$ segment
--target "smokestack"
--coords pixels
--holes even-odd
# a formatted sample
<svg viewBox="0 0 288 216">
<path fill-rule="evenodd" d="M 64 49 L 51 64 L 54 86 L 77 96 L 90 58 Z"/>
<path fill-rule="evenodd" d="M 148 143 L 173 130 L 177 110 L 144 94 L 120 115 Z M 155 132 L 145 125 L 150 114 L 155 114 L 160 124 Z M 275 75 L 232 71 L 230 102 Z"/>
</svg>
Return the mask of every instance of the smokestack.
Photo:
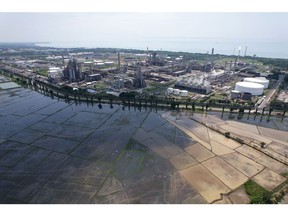
<svg viewBox="0 0 288 216">
<path fill-rule="evenodd" d="M 62 59 L 63 69 L 65 69 L 65 66 L 64 55 L 62 55 Z"/>
<path fill-rule="evenodd" d="M 120 74 L 120 53 L 118 51 L 118 71 Z"/>
<path fill-rule="evenodd" d="M 234 68 L 235 70 L 237 63 L 238 59 L 239 59 L 241 48 L 239 45 L 238 54 L 235 59 Z"/>
<path fill-rule="evenodd" d="M 213 56 L 214 52 L 214 48 L 212 48 L 212 51 L 211 53 Z"/>
<path fill-rule="evenodd" d="M 244 57 L 246 57 L 247 51 L 247 46 L 246 44 L 245 50 Z"/>
</svg>

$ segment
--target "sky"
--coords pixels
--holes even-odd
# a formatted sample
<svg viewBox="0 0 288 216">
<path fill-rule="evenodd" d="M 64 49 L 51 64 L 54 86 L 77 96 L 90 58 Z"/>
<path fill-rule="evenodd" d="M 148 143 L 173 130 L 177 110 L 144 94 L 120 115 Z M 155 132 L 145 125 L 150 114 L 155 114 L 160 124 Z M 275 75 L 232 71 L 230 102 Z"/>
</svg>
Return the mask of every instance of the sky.
<svg viewBox="0 0 288 216">
<path fill-rule="evenodd" d="M 82 13 L 20 13 L 0 12 L 0 27 L 1 31 L 0 38 L 0 42 L 36 42 L 45 41 L 49 42 L 54 41 L 88 41 L 109 40 L 130 41 L 128 40 L 159 39 L 163 40 L 171 38 L 232 38 L 267 39 L 275 41 L 288 41 L 288 13 L 219 13 L 203 13 L 199 12 L 179 13 L 147 13 L 143 12 L 139 13 L 112 12 L 108 13 L 104 12 Z"/>
</svg>

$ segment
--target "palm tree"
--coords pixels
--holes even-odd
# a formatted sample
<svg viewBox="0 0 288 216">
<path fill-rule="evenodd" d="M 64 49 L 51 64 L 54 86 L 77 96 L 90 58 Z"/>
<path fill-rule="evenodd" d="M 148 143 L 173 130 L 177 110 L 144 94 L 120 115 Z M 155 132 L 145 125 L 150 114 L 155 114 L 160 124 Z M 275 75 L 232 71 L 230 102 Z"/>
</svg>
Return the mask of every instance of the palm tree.
<svg viewBox="0 0 288 216">
<path fill-rule="evenodd" d="M 250 116 L 251 108 L 250 106 L 249 108 L 248 111 L 249 109 L 248 113 Z"/>
<path fill-rule="evenodd" d="M 269 116 L 270 116 L 273 110 L 270 106 L 269 111 Z"/>
<path fill-rule="evenodd" d="M 157 110 L 158 102 L 158 98 L 156 96 L 155 100 L 156 112 Z"/>
<path fill-rule="evenodd" d="M 176 103 L 174 99 L 174 97 L 171 101 L 171 108 L 174 109 L 176 108 Z"/>
<path fill-rule="evenodd" d="M 101 96 L 98 96 L 98 102 L 100 105 L 102 98 Z"/>
<path fill-rule="evenodd" d="M 111 96 L 109 98 L 110 106 L 111 110 L 113 107 L 113 96 Z"/>
<path fill-rule="evenodd" d="M 242 107 L 239 108 L 239 113 L 244 113 L 244 108 Z"/>
<path fill-rule="evenodd" d="M 136 106 L 136 98 L 134 96 L 133 101 L 133 105 L 135 109 Z"/>
<path fill-rule="evenodd" d="M 193 100 L 192 105 L 192 110 L 195 111 L 195 102 Z"/>
<path fill-rule="evenodd" d="M 265 111 L 265 107 L 263 107 L 261 115 L 263 115 Z"/>
</svg>

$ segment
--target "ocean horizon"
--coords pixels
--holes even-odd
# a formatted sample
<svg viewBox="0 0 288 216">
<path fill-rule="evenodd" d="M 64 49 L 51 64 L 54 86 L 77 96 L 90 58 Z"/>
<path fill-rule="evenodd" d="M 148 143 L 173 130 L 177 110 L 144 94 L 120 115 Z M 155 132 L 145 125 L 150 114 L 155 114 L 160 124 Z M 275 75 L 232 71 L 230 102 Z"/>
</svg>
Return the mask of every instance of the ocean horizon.
<svg viewBox="0 0 288 216">
<path fill-rule="evenodd" d="M 76 48 L 80 47 L 89 48 L 118 48 L 129 49 L 150 50 L 157 50 L 181 52 L 202 53 L 211 53 L 212 48 L 214 48 L 214 54 L 235 55 L 237 56 L 240 48 L 240 56 L 244 56 L 246 47 L 247 47 L 246 55 L 251 56 L 256 55 L 257 57 L 276 58 L 281 58 L 288 59 L 288 42 L 283 40 L 276 41 L 269 39 L 242 39 L 220 38 L 157 38 L 145 39 L 123 40 L 116 41 L 114 40 L 77 41 L 52 41 L 48 43 L 40 43 L 35 45 L 44 47 L 67 48 Z"/>
</svg>

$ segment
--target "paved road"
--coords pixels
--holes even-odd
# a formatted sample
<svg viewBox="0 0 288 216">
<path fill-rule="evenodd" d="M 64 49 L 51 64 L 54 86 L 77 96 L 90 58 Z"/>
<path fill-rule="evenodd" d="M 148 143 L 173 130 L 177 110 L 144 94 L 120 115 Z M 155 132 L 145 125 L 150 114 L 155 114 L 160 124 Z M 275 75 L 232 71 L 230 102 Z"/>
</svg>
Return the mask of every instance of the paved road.
<svg viewBox="0 0 288 216">
<path fill-rule="evenodd" d="M 258 111 L 260 108 L 261 110 L 265 107 L 270 103 L 271 97 L 272 99 L 274 95 L 282 82 L 284 78 L 284 77 L 282 74 L 279 78 L 279 79 L 275 85 L 275 87 L 273 89 L 269 90 L 268 95 L 267 93 L 266 97 L 258 107 Z"/>
</svg>

